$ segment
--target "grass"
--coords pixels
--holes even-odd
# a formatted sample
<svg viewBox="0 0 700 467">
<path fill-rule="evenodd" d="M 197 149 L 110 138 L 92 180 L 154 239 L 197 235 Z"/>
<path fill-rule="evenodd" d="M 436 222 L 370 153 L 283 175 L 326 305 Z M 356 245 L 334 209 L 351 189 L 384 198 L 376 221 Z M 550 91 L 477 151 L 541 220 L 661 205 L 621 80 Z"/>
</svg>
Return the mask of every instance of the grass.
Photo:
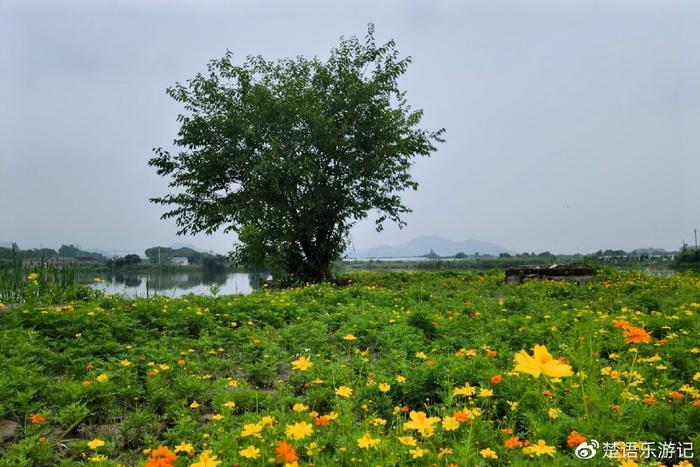
<svg viewBox="0 0 700 467">
<path fill-rule="evenodd" d="M 575 447 L 585 439 L 608 443 L 619 441 L 700 443 L 700 277 L 689 272 L 666 278 L 604 271 L 597 280 L 582 286 L 561 282 L 503 283 L 503 272 L 361 273 L 352 275 L 352 286 L 319 285 L 276 291 L 264 290 L 245 296 L 132 299 L 107 296 L 49 306 L 30 303 L 0 312 L 0 423 L 14 423 L 15 430 L 0 447 L 0 465 L 267 465 L 271 463 L 325 466 L 346 465 L 498 465 L 569 465 L 582 462 L 574 458 Z M 571 375 L 558 378 L 515 371 L 515 354 L 540 344 L 572 369 Z M 610 465 L 601 452 L 586 465 Z M 679 456 L 664 463 L 681 463 Z"/>
<path fill-rule="evenodd" d="M 9 266 L 0 268 L 0 307 L 5 303 L 36 303 L 45 302 L 54 303 L 69 300 L 88 300 L 95 297 L 95 292 L 89 288 L 76 284 L 74 268 L 60 268 L 50 265 L 27 267 L 23 266 L 21 257 L 15 248 L 12 249 L 13 257 Z M 42 258 L 41 263 L 45 264 Z"/>
</svg>

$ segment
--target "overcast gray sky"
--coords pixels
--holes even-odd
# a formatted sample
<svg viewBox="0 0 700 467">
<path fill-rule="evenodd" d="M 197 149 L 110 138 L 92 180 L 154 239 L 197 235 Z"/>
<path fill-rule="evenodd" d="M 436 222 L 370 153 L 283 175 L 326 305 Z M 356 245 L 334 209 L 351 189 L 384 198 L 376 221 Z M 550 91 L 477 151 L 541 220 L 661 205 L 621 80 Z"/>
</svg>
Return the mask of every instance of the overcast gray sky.
<svg viewBox="0 0 700 467">
<path fill-rule="evenodd" d="M 692 238 L 692 228 L 700 228 L 700 1 L 590 1 L 320 1 L 121 1 L 45 2 L 0 0 L 0 241 L 17 241 L 24 247 L 75 242 L 83 246 L 127 250 L 182 241 L 223 252 L 231 248 L 231 236 L 176 238 L 174 223 L 158 219 L 163 207 L 148 204 L 148 198 L 166 192 L 166 182 L 147 166 L 152 147 L 169 145 L 176 133 L 179 107 L 164 94 L 166 87 L 204 70 L 206 62 L 231 49 L 238 57 L 258 53 L 270 58 L 300 55 L 326 57 L 341 35 L 363 35 L 370 20 L 376 24 L 378 39 L 395 38 L 400 51 L 415 60 L 402 81 L 412 106 L 425 108 L 425 127 L 447 129 L 447 141 L 433 157 L 418 162 L 413 171 L 421 187 L 403 198 L 415 212 L 407 217 L 408 227 L 375 233 L 372 222 L 360 223 L 352 233 L 356 248 L 398 243 L 420 235 L 435 234 L 458 240 L 473 238 L 492 241 L 516 251 L 584 252 L 607 248 L 664 247 L 673 250 Z"/>
</svg>

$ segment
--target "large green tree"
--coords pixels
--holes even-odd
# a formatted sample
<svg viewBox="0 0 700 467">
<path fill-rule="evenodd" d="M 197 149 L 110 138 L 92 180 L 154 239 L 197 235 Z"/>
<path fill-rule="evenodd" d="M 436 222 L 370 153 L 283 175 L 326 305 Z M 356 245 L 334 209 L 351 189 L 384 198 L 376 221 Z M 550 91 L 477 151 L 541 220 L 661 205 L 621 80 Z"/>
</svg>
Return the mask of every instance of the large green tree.
<svg viewBox="0 0 700 467">
<path fill-rule="evenodd" d="M 409 170 L 417 156 L 430 156 L 445 130 L 430 131 L 419 127 L 424 112 L 411 108 L 397 83 L 412 59 L 400 57 L 393 41 L 378 45 L 374 37 L 374 28 L 371 24 L 364 41 L 354 37 L 340 40 L 326 61 L 301 57 L 269 61 L 259 56 L 248 57 L 239 65 L 234 64 L 231 52 L 207 65 L 207 72 L 169 88 L 166 93 L 184 106 L 185 112 L 177 117 L 181 125 L 172 152 L 158 147 L 149 163 L 160 175 L 169 177 L 172 193 L 150 200 L 170 207 L 162 218 L 175 218 L 179 234 L 210 233 L 222 228 L 239 234 L 233 257 L 239 263 L 250 266 L 268 266 L 282 279 L 314 282 L 331 279 L 331 263 L 343 256 L 352 224 L 374 212 L 378 231 L 387 220 L 403 225 L 402 215 L 410 211 L 398 196 L 402 190 L 418 188 Z"/>
</svg>

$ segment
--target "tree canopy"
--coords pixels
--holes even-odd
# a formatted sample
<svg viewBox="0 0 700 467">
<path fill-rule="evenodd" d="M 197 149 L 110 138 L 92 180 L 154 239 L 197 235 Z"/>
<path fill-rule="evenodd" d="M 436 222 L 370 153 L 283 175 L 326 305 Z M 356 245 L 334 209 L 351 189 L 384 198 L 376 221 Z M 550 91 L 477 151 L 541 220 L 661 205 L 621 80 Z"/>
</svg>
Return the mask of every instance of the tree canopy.
<svg viewBox="0 0 700 467">
<path fill-rule="evenodd" d="M 210 233 L 221 229 L 238 233 L 238 242 L 232 253 L 237 263 L 258 267 L 264 264 L 285 280 L 316 281 L 330 279 L 332 262 L 343 256 L 353 224 L 375 212 L 377 231 L 389 220 L 403 226 L 402 215 L 411 210 L 401 202 L 400 191 L 418 188 L 409 170 L 417 156 L 427 156 L 436 150 L 435 143 L 442 142 L 444 129 L 430 131 L 419 127 L 424 112 L 411 108 L 397 82 L 412 60 L 400 57 L 393 40 L 377 46 L 371 24 L 363 41 L 355 37 L 342 39 L 326 59 L 298 57 L 269 61 L 259 56 L 249 56 L 239 65 L 234 64 L 232 52 L 208 64 L 206 73 L 168 88 L 167 93 L 186 110 L 177 117 L 181 125 L 172 152 L 158 147 L 149 162 L 159 174 L 170 178 L 171 193 L 150 200 L 169 207 L 162 218 L 175 218 L 179 234 Z"/>
</svg>

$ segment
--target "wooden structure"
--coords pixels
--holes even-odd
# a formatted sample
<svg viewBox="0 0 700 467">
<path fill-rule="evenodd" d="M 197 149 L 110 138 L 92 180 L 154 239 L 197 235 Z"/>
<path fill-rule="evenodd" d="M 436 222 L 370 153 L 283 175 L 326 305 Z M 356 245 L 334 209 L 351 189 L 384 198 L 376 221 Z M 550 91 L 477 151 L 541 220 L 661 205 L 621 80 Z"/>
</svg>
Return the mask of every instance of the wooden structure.
<svg viewBox="0 0 700 467">
<path fill-rule="evenodd" d="M 510 267 L 505 271 L 506 282 L 521 283 L 528 280 L 539 280 L 543 279 L 552 280 L 571 280 L 580 284 L 586 282 L 595 276 L 595 269 L 588 267 L 568 265 L 553 265 L 549 266 L 528 266 Z"/>
</svg>

